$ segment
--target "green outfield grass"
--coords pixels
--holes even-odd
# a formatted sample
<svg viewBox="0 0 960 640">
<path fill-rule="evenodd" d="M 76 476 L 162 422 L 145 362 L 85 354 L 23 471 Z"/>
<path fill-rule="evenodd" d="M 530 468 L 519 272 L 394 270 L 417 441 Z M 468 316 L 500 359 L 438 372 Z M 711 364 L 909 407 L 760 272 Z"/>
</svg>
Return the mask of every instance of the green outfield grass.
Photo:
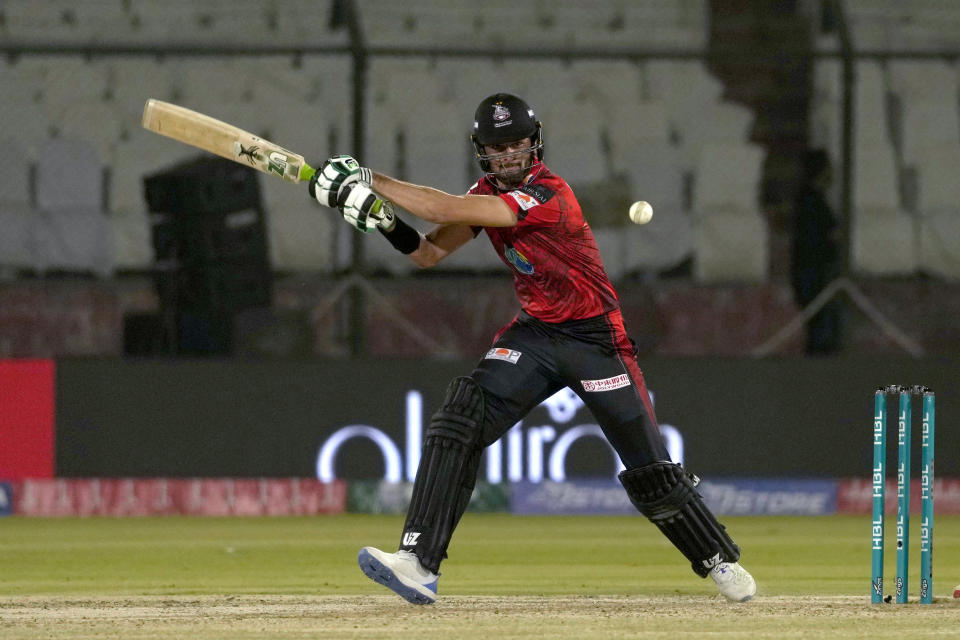
<svg viewBox="0 0 960 640">
<path fill-rule="evenodd" d="M 522 517 L 467 513 L 450 548 L 440 583 L 441 600 L 431 608 L 408 605 L 365 578 L 356 566 L 356 551 L 365 544 L 395 549 L 403 518 L 396 516 L 349 515 L 302 518 L 211 518 L 45 519 L 11 518 L 0 520 L 0 636 L 5 638 L 88 637 L 79 631 L 89 622 L 91 638 L 121 628 L 125 637 L 177 637 L 188 632 L 176 622 L 206 620 L 205 615 L 173 614 L 181 608 L 222 612 L 218 622 L 188 631 L 192 639 L 253 637 L 400 637 L 435 624 L 434 636 L 457 637 L 457 620 L 470 620 L 482 630 L 502 619 L 505 628 L 489 627 L 498 637 L 658 637 L 660 632 L 680 637 L 709 619 L 734 621 L 711 631 L 710 637 L 864 637 L 883 638 L 956 637 L 960 632 L 960 604 L 952 599 L 953 587 L 960 582 L 960 517 L 938 516 L 935 533 L 935 606 L 869 606 L 869 517 L 723 518 L 744 552 L 742 562 L 758 580 L 759 596 L 749 604 L 729 604 L 718 600 L 713 583 L 695 577 L 685 560 L 641 517 Z M 919 529 L 913 519 L 910 593 L 915 600 L 919 586 Z M 264 610 L 253 617 L 277 622 L 251 634 L 242 621 L 257 605 Z M 893 586 L 893 523 L 888 528 L 888 590 Z M 409 626 L 392 630 L 379 623 L 366 632 L 358 620 L 386 620 Z M 146 608 L 143 618 L 131 613 Z"/>
</svg>

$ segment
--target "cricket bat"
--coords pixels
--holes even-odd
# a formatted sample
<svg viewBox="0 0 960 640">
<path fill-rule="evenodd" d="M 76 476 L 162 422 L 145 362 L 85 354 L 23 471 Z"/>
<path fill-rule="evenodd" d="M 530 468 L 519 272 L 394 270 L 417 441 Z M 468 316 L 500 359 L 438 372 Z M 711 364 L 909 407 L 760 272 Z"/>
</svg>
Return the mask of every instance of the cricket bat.
<svg viewBox="0 0 960 640">
<path fill-rule="evenodd" d="M 189 145 L 199 148 L 270 175 L 278 176 L 287 181 L 295 183 L 310 179 L 317 171 L 306 163 L 303 156 L 292 152 L 274 143 L 256 136 L 249 132 L 214 118 L 174 104 L 150 98 L 145 105 L 141 124 L 146 129 Z"/>
</svg>

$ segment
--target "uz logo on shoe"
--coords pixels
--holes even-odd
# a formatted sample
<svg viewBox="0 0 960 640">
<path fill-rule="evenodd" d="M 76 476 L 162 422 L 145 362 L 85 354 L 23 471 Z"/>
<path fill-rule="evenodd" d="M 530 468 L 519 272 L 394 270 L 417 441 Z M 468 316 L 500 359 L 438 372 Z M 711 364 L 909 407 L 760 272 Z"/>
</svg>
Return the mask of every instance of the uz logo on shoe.
<svg viewBox="0 0 960 640">
<path fill-rule="evenodd" d="M 418 532 L 410 532 L 404 534 L 402 542 L 403 546 L 415 546 L 419 537 L 421 534 Z"/>
</svg>

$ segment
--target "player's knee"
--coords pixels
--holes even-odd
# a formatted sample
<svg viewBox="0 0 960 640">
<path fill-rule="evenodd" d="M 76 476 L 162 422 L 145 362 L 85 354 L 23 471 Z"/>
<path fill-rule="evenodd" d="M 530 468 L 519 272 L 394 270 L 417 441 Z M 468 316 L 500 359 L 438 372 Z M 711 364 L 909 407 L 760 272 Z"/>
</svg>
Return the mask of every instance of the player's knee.
<svg viewBox="0 0 960 640">
<path fill-rule="evenodd" d="M 699 481 L 696 477 L 684 471 L 680 465 L 668 462 L 657 462 L 643 466 L 626 470 L 618 476 L 635 507 L 643 514 L 653 521 L 668 519 L 678 514 L 682 508 L 697 496 L 695 487 Z"/>
<path fill-rule="evenodd" d="M 684 470 L 680 465 L 669 462 L 657 462 L 625 470 L 619 477 L 631 501 L 637 509 L 656 525 L 691 562 L 694 571 L 703 578 L 719 561 L 736 562 L 740 555 L 740 550 L 706 505 L 696 488 L 699 481 L 694 475 Z"/>
<path fill-rule="evenodd" d="M 483 389 L 471 377 L 458 377 L 449 384 L 444 402 L 433 416 L 425 435 L 425 441 L 435 439 L 452 441 L 458 443 L 467 449 L 474 449 L 480 440 L 485 412 Z"/>
</svg>

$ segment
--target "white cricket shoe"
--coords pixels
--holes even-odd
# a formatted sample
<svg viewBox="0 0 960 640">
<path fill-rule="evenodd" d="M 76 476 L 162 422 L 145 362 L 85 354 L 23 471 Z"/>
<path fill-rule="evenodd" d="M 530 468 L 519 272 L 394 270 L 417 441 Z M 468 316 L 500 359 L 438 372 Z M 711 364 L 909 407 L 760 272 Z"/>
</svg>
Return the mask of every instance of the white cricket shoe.
<svg viewBox="0 0 960 640">
<path fill-rule="evenodd" d="M 722 562 L 713 568 L 709 575 L 718 587 L 720 593 L 729 600 L 739 602 L 745 602 L 751 599 L 756 593 L 757 589 L 756 582 L 749 572 L 738 563 L 730 563 Z"/>
<path fill-rule="evenodd" d="M 376 582 L 387 587 L 408 601 L 415 604 L 432 604 L 436 601 L 437 582 L 439 576 L 422 567 L 417 556 L 409 551 L 401 550 L 395 553 L 388 553 L 372 547 L 363 547 L 358 554 L 358 564 L 365 575 Z"/>
</svg>

